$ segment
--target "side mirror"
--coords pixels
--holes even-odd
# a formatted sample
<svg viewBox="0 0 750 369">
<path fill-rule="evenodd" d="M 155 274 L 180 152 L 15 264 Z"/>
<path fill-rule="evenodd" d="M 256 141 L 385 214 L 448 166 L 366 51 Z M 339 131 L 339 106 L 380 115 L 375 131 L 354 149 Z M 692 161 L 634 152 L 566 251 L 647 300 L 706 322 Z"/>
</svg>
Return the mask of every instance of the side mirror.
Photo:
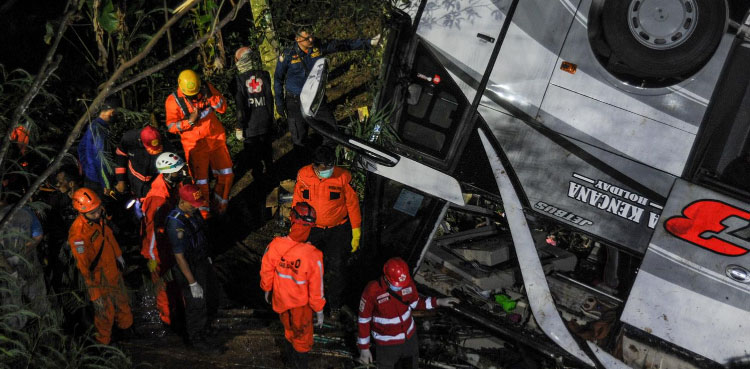
<svg viewBox="0 0 750 369">
<path fill-rule="evenodd" d="M 309 74 L 304 84 L 300 95 L 301 109 L 303 117 L 308 118 L 313 118 L 317 115 L 318 110 L 325 98 L 325 87 L 327 83 L 328 71 L 328 62 L 326 58 L 322 58 L 317 60 L 311 69 Z"/>
</svg>

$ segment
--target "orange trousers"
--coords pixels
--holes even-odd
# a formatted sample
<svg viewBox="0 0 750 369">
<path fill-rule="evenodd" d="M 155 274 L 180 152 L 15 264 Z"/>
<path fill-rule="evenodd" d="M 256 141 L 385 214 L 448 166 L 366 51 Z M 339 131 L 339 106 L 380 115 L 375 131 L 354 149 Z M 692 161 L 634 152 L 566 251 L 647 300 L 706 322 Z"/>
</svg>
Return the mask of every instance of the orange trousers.
<svg viewBox="0 0 750 369">
<path fill-rule="evenodd" d="M 232 168 L 233 164 L 226 144 L 222 143 L 215 148 L 208 150 L 199 150 L 196 148 L 192 149 L 189 154 L 186 154 L 191 174 L 200 188 L 204 198 L 204 206 L 201 207 L 201 213 L 205 216 L 209 210 L 209 200 L 212 205 L 210 210 L 217 212 L 222 213 L 226 210 L 229 195 L 233 182 L 234 175 Z M 211 199 L 208 179 L 209 177 L 209 167 L 217 179 L 214 189 L 214 197 Z"/>
<path fill-rule="evenodd" d="M 309 352 L 313 344 L 313 326 L 312 309 L 306 305 L 304 306 L 290 309 L 280 313 L 280 319 L 284 327 L 285 337 L 292 345 L 296 352 Z"/>
<path fill-rule="evenodd" d="M 179 310 L 182 303 L 181 300 L 181 293 L 177 284 L 173 279 L 170 271 L 163 275 L 160 274 L 159 267 L 153 272 L 151 274 L 151 278 L 154 285 L 154 291 L 157 309 L 162 322 L 168 325 L 172 325 L 172 314 L 180 314 Z"/>
<path fill-rule="evenodd" d="M 116 319 L 118 328 L 122 329 L 126 329 L 132 326 L 133 322 L 133 318 L 129 304 L 129 299 L 123 288 L 122 290 L 118 290 L 114 289 L 102 295 L 97 301 L 101 300 L 101 303 L 94 302 L 95 312 L 94 323 L 97 330 L 96 339 L 101 344 L 109 344 L 111 337 L 112 327 Z"/>
</svg>

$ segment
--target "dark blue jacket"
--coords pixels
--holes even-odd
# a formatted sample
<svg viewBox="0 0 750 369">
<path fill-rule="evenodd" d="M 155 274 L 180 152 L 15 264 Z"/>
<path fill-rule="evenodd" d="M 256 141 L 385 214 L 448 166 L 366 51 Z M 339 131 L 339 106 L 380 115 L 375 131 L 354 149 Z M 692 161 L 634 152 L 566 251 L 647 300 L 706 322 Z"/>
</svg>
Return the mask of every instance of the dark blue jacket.
<svg viewBox="0 0 750 369">
<path fill-rule="evenodd" d="M 316 60 L 332 53 L 346 51 L 365 49 L 371 48 L 370 39 L 357 39 L 355 40 L 334 40 L 326 42 L 315 42 L 312 47 L 306 53 L 300 49 L 297 43 L 292 47 L 284 50 L 277 63 L 274 75 L 274 92 L 277 106 L 283 106 L 284 87 L 287 93 L 295 96 L 299 96 L 305 81 Z"/>
<path fill-rule="evenodd" d="M 111 188 L 114 186 L 113 179 L 114 172 L 113 165 L 107 166 L 104 161 L 106 156 L 109 156 L 108 160 L 113 160 L 111 153 L 111 145 L 109 145 L 109 129 L 108 122 L 100 118 L 96 118 L 87 127 L 78 145 L 78 157 L 85 177 L 90 180 L 99 183 L 105 188 Z"/>
<path fill-rule="evenodd" d="M 167 217 L 166 226 L 166 231 L 174 254 L 183 254 L 190 264 L 195 263 L 208 257 L 209 255 L 209 246 L 207 234 L 207 226 L 201 215 L 196 211 L 191 214 L 187 214 L 177 207 L 171 211 Z"/>
</svg>

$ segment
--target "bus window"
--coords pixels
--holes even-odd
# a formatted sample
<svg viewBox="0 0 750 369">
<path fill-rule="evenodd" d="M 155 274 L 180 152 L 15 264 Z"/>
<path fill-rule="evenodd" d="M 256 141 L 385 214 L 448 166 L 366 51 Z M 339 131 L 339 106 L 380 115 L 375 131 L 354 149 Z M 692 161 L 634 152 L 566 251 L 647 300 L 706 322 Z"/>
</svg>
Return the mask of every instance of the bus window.
<svg viewBox="0 0 750 369">
<path fill-rule="evenodd" d="M 446 155 L 452 143 L 464 112 L 468 105 L 465 101 L 459 99 L 462 95 L 458 87 L 425 46 L 420 43 L 417 47 L 416 54 L 411 75 L 411 83 L 404 111 L 400 118 L 397 131 L 405 147 L 414 149 L 442 160 L 446 159 Z"/>
</svg>

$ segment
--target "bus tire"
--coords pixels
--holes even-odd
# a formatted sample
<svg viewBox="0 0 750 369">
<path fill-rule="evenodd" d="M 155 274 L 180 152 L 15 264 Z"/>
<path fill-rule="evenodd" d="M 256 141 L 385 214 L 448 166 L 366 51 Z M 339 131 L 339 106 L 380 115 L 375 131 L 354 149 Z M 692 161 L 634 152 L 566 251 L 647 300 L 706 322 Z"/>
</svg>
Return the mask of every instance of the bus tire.
<svg viewBox="0 0 750 369">
<path fill-rule="evenodd" d="M 677 42 L 668 38 L 661 46 L 655 40 L 665 41 L 657 37 L 648 37 L 649 33 L 641 31 L 645 27 L 635 27 L 637 16 L 652 17 L 659 8 L 648 9 L 649 0 L 607 0 L 602 6 L 602 25 L 603 35 L 611 51 L 609 63 L 618 63 L 612 66 L 619 70 L 628 70 L 628 74 L 643 78 L 676 78 L 683 79 L 699 70 L 712 56 L 719 44 L 727 26 L 728 10 L 725 0 L 673 0 L 675 5 L 689 4 L 697 9 L 697 22 L 690 27 L 691 31 L 684 39 L 677 38 Z M 696 13 L 689 14 L 678 12 L 667 14 L 665 18 L 678 16 L 687 22 L 691 22 Z M 643 19 L 651 24 L 662 25 L 650 19 Z M 638 10 L 640 5 L 641 13 L 633 10 Z M 637 35 L 641 35 L 640 41 Z"/>
</svg>

